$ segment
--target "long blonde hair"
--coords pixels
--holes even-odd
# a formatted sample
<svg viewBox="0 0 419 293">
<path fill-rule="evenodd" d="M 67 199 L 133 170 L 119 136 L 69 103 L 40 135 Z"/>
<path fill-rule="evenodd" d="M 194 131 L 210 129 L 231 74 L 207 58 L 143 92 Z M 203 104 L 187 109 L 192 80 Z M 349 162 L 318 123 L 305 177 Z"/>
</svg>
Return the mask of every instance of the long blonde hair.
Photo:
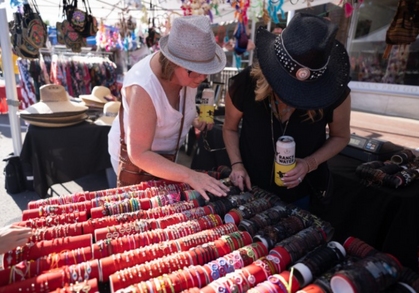
<svg viewBox="0 0 419 293">
<path fill-rule="evenodd" d="M 250 75 L 256 80 L 255 97 L 255 101 L 262 101 L 267 98 L 273 95 L 273 91 L 262 72 L 260 65 L 257 63 L 252 67 Z M 308 116 L 306 120 L 310 120 L 314 122 L 323 118 L 323 108 L 318 110 L 307 110 L 304 116 Z"/>
</svg>

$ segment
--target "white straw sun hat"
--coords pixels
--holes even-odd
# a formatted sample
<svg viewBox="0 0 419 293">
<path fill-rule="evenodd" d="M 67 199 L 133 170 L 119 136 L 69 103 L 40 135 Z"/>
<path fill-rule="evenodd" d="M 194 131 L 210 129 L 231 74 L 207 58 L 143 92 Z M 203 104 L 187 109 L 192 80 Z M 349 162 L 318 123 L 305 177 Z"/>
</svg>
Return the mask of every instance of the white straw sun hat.
<svg viewBox="0 0 419 293">
<path fill-rule="evenodd" d="M 115 102 L 109 102 L 104 105 L 103 111 L 103 115 L 93 122 L 97 125 L 104 126 L 111 126 L 113 122 L 119 111 L 121 103 L 117 101 Z"/>
<path fill-rule="evenodd" d="M 78 113 L 86 111 L 88 109 L 86 106 L 75 103 L 70 101 L 66 91 L 64 87 L 60 85 L 49 84 L 40 87 L 40 102 L 34 104 L 24 110 L 20 111 L 21 114 L 51 114 L 73 112 Z"/>
<path fill-rule="evenodd" d="M 97 106 L 102 107 L 108 102 L 113 100 L 114 99 L 111 93 L 110 89 L 104 86 L 95 86 L 92 91 L 90 95 L 80 95 L 79 98 L 88 105 L 93 105 Z"/>
<path fill-rule="evenodd" d="M 203 74 L 214 74 L 223 70 L 226 64 L 226 57 L 224 52 L 220 46 L 216 43 L 214 35 L 211 29 L 210 22 L 206 16 L 196 15 L 179 17 L 174 20 L 169 36 L 165 36 L 160 39 L 160 50 L 169 60 L 178 65 L 192 71 Z"/>
</svg>

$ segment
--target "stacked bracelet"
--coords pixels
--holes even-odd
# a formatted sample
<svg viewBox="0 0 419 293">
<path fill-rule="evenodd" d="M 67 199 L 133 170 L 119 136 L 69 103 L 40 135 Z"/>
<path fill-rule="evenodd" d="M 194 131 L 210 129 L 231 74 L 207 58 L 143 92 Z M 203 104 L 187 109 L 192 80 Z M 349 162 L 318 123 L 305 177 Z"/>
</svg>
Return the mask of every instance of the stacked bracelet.
<svg viewBox="0 0 419 293">
<path fill-rule="evenodd" d="M 236 162 L 232 164 L 231 163 L 231 167 L 232 167 L 237 164 L 243 164 L 243 162 L 241 161 L 237 161 L 239 162 Z"/>
<path fill-rule="evenodd" d="M 313 157 L 307 156 L 309 157 L 304 158 L 304 161 L 307 165 L 308 169 L 308 173 L 309 173 L 317 169 L 318 168 L 318 164 L 315 158 Z"/>
</svg>

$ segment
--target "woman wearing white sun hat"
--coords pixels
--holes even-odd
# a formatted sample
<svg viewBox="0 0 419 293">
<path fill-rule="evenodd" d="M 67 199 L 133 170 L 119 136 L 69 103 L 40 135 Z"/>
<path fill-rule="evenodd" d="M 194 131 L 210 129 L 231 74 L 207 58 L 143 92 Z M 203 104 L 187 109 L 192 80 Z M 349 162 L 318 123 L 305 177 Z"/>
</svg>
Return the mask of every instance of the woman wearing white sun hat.
<svg viewBox="0 0 419 293">
<path fill-rule="evenodd" d="M 226 58 L 222 48 L 217 45 L 207 17 L 203 16 L 189 16 L 178 18 L 174 20 L 170 34 L 160 39 L 160 51 L 146 57 L 132 67 L 125 76 L 122 91 L 122 105 L 118 116 L 114 121 L 109 136 L 109 149 L 113 165 L 118 177 L 118 186 L 140 183 L 149 174 L 156 177 L 186 183 L 208 199 L 206 191 L 218 196 L 226 195 L 227 188 L 219 181 L 205 174 L 190 169 L 167 159 L 175 156 L 191 125 L 203 130 L 205 126 L 212 127 L 196 119 L 195 97 L 198 85 L 210 74 L 218 73 L 225 67 Z"/>
</svg>

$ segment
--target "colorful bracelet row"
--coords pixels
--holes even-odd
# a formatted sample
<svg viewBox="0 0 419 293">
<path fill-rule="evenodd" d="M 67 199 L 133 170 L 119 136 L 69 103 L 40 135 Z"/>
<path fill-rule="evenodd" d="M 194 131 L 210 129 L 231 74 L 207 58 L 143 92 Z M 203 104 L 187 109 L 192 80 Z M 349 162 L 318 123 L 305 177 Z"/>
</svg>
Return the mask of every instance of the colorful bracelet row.
<svg viewBox="0 0 419 293">
<path fill-rule="evenodd" d="M 188 210 L 178 213 L 172 214 L 165 216 L 157 218 L 150 218 L 142 217 L 145 215 L 140 211 L 133 213 L 127 213 L 118 215 L 110 216 L 106 216 L 101 218 L 91 219 L 85 222 L 81 223 L 83 228 L 84 233 L 92 233 L 96 230 L 101 228 L 105 228 L 109 226 L 120 225 L 125 223 L 129 223 L 134 222 L 137 220 L 153 220 L 153 221 L 164 218 L 171 217 L 174 215 L 181 214 L 188 219 L 192 219 L 199 218 L 205 215 L 214 214 L 209 207 L 198 207 L 200 208 L 195 208 L 188 211 Z"/>
<path fill-rule="evenodd" d="M 49 292 L 51 293 L 72 293 L 76 292 L 91 293 L 95 293 L 100 292 L 97 279 L 92 279 L 90 280 L 82 283 L 68 284 L 61 288 L 57 288 L 56 290 L 52 291 Z"/>
<path fill-rule="evenodd" d="M 160 244 L 152 245 L 147 247 L 134 250 L 120 254 L 114 254 L 110 257 L 107 257 L 100 259 L 100 264 L 102 269 L 104 281 L 108 281 L 108 277 L 116 271 L 126 269 L 133 266 L 133 264 L 147 264 L 154 260 L 167 256 L 175 254 L 180 252 L 187 251 L 195 247 L 199 250 L 208 243 L 220 240 L 220 247 L 224 248 L 227 242 L 231 242 L 233 246 L 232 249 L 239 248 L 251 243 L 251 239 L 249 233 L 234 232 L 220 236 L 220 230 L 212 230 L 204 231 L 191 236 L 186 237 L 176 240 Z M 210 251 L 207 249 L 202 249 L 202 251 L 195 256 L 199 262 L 199 263 L 206 262 L 211 260 L 211 255 L 216 255 L 217 251 Z"/>
<path fill-rule="evenodd" d="M 182 280 L 182 283 L 178 283 L 179 287 L 175 286 L 174 291 L 178 293 L 180 289 L 198 286 L 200 288 L 204 287 L 211 282 L 245 266 L 249 265 L 267 253 L 266 248 L 260 243 L 256 243 L 235 249 L 234 251 L 220 255 L 211 252 L 211 250 L 218 251 L 222 253 L 228 252 L 229 248 L 225 241 L 218 240 L 213 243 L 209 243 L 205 246 L 195 248 L 189 251 L 175 256 L 183 259 L 184 266 L 180 264 L 172 266 L 167 265 L 170 261 L 172 256 L 157 263 L 153 263 L 148 265 L 153 273 L 145 273 L 145 267 L 138 265 L 129 269 L 118 272 L 110 277 L 112 291 L 120 290 L 125 287 L 127 291 L 129 285 L 138 288 L 144 288 L 146 282 L 156 283 L 157 280 L 161 280 L 162 276 L 166 276 L 171 280 Z M 171 290 L 170 282 L 166 282 L 163 291 Z M 152 269 L 155 264 L 159 270 Z M 200 257 L 208 254 L 208 258 Z M 207 249 L 208 253 L 204 252 L 203 249 Z"/>
<path fill-rule="evenodd" d="M 0 271 L 0 286 L 2 286 L 34 277 L 38 276 L 49 271 L 65 266 L 82 263 L 93 259 L 93 255 L 91 246 L 87 246 L 71 250 L 63 250 L 58 253 L 53 253 L 40 257 L 35 260 L 24 260 L 10 267 Z"/>
<path fill-rule="evenodd" d="M 100 207 L 92 207 L 91 214 L 92 218 L 98 218 L 102 217 L 106 215 L 113 215 L 125 213 L 132 212 L 139 210 L 146 210 L 151 208 L 160 207 L 176 203 L 180 201 L 180 193 L 171 193 L 169 194 L 160 194 L 150 198 L 145 199 L 141 199 L 133 198 L 120 201 L 108 202 Z"/>
<path fill-rule="evenodd" d="M 143 191 L 127 192 L 121 194 L 111 195 L 101 197 L 97 197 L 91 200 L 92 207 L 99 207 L 104 205 L 110 202 L 119 202 L 133 198 L 140 199 L 149 199 L 155 197 L 159 195 L 178 194 L 180 197 L 183 192 L 187 192 L 188 190 L 183 191 L 178 188 L 155 188 L 151 189 L 147 189 Z M 198 192 L 198 196 L 195 199 L 200 196 Z"/>
<path fill-rule="evenodd" d="M 88 217 L 90 216 L 91 203 L 87 201 L 82 202 L 70 204 L 60 205 L 50 205 L 41 207 L 34 209 L 27 209 L 22 212 L 22 221 L 26 221 L 30 219 L 36 219 L 42 217 L 61 215 L 67 213 L 86 212 Z"/>
<path fill-rule="evenodd" d="M 41 217 L 27 220 L 28 221 L 22 221 L 14 223 L 14 225 L 22 226 L 23 227 L 27 227 L 35 229 L 47 227 L 52 227 L 60 225 L 69 224 L 79 223 L 87 221 L 87 214 L 85 210 L 80 212 L 67 213 L 59 215 L 49 215 L 45 217 Z"/>
<path fill-rule="evenodd" d="M 87 221 L 89 222 L 83 223 L 70 224 L 60 225 L 56 226 L 33 229 L 33 234 L 29 240 L 30 243 L 34 243 L 45 240 L 49 240 L 57 238 L 73 236 L 81 235 L 91 233 L 95 231 L 88 226 L 91 222 Z M 199 218 L 204 216 L 210 214 L 210 208 L 206 209 L 202 209 L 190 211 L 184 211 L 183 214 L 188 219 Z M 159 224 L 165 218 L 154 220 L 149 222 Z M 111 223 L 108 223 L 108 230 L 110 229 Z M 111 235 L 106 238 L 116 238 Z M 193 204 L 189 205 L 192 206 Z"/>
<path fill-rule="evenodd" d="M 197 283 L 192 279 L 193 286 L 197 286 L 201 287 L 205 286 L 210 282 L 246 265 L 250 264 L 257 259 L 267 254 L 266 248 L 260 243 L 254 243 L 237 249 L 229 253 L 230 248 L 224 239 L 220 239 L 201 246 L 195 247 L 188 251 L 178 253 L 151 262 L 146 264 L 137 265 L 117 272 L 110 276 L 110 283 L 114 291 L 155 278 L 165 274 L 175 274 L 183 269 L 183 273 L 187 278 L 191 276 L 190 269 L 196 269 L 204 271 L 208 277 L 203 280 L 199 279 Z"/>
<path fill-rule="evenodd" d="M 51 253 L 47 256 L 41 257 L 31 262 L 30 261 L 22 262 L 17 265 L 5 270 L 0 271 L 1 285 L 7 285 L 7 279 L 9 282 L 20 282 L 49 272 L 52 270 L 70 268 L 70 274 L 66 273 L 65 277 L 67 277 L 66 282 L 77 281 L 85 276 L 90 271 L 97 272 L 91 276 L 98 277 L 101 281 L 103 278 L 101 269 L 97 269 L 98 265 L 87 263 L 94 257 L 91 247 L 87 244 L 79 241 L 71 243 L 74 245 L 80 245 L 84 248 L 78 248 L 71 251 L 65 250 L 70 246 L 62 245 L 63 250 L 59 253 Z M 223 235 L 230 234 L 237 231 L 237 227 L 231 224 L 214 228 L 210 231 L 203 231 L 207 233 L 194 234 L 193 237 L 183 237 L 176 242 L 172 241 L 164 242 L 141 249 L 132 250 L 122 254 L 123 260 L 131 258 L 136 254 L 141 258 L 145 257 L 148 260 L 156 258 L 161 254 L 170 254 L 181 249 L 185 250 L 196 245 L 201 244 L 217 239 Z M 111 257 L 101 259 L 101 267 L 105 267 L 106 272 L 105 277 L 108 278 L 110 274 L 114 272 L 119 268 L 115 266 L 113 251 L 109 251 Z M 57 248 L 56 246 L 46 248 L 45 250 Z M 75 273 L 84 272 L 83 274 L 78 274 L 76 280 Z M 121 258 L 121 254 L 117 254 L 119 260 Z M 251 241 L 250 237 L 246 241 Z M 68 276 L 73 278 L 71 280 Z"/>
<path fill-rule="evenodd" d="M 111 239 L 119 237 L 126 235 L 135 234 L 142 232 L 150 231 L 159 228 L 163 229 L 173 225 L 185 222 L 189 220 L 186 215 L 179 213 L 158 219 L 136 220 L 132 222 L 112 226 L 108 226 L 104 228 L 95 229 L 94 234 L 96 242 L 102 240 L 107 239 Z M 218 225 L 222 222 L 221 218 L 217 215 L 210 214 L 200 218 L 200 224 L 205 228 L 206 226 L 207 229 Z"/>
<path fill-rule="evenodd" d="M 203 225 L 203 221 L 206 221 L 207 216 L 202 218 L 189 221 L 170 226 L 164 229 L 156 229 L 136 234 L 126 235 L 122 237 L 113 238 L 111 241 L 105 241 L 101 240 L 93 245 L 94 258 L 98 258 L 103 257 L 103 251 L 111 251 L 114 253 L 119 253 L 146 246 L 167 241 L 174 240 L 189 236 L 201 231 L 210 226 L 206 225 Z M 216 220 L 216 222 L 211 222 L 211 226 L 209 229 L 219 226 L 222 223 Z M 110 248 L 107 247 L 109 244 Z"/>
<path fill-rule="evenodd" d="M 64 250 L 72 250 L 77 248 L 86 247 L 91 247 L 92 243 L 92 234 L 86 234 L 86 235 L 58 238 L 50 240 L 47 240 L 35 243 L 27 243 L 25 246 L 19 247 L 4 254 L 3 259 L 3 264 L 5 268 L 9 268 L 13 265 L 17 264 L 24 260 L 36 260 L 36 259 L 51 253 L 58 253 Z"/>
<path fill-rule="evenodd" d="M 60 269 L 49 271 L 39 275 L 14 283 L 1 287 L 1 292 L 35 292 L 33 293 L 42 292 L 49 292 L 58 288 L 62 288 L 66 286 L 66 284 L 73 284 L 73 289 L 75 284 L 90 283 L 89 279 L 99 279 L 101 276 L 101 271 L 98 260 L 92 260 L 80 264 L 62 267 Z"/>
<path fill-rule="evenodd" d="M 266 257 L 261 257 L 261 258 L 246 266 L 241 269 L 238 269 L 231 273 L 225 276 L 213 281 L 206 286 L 201 288 L 199 292 L 208 293 L 230 292 L 234 292 L 241 293 L 248 292 L 252 288 L 258 284 L 266 280 L 271 276 L 278 273 L 278 265 L 273 260 Z M 194 288 L 182 292 L 197 292 Z M 183 291 L 176 291 L 176 287 L 174 292 L 181 292 Z"/>
<path fill-rule="evenodd" d="M 175 182 L 171 182 L 163 180 L 159 180 L 157 181 L 151 181 L 143 182 L 137 185 L 133 185 L 122 187 L 91 192 L 88 191 L 65 195 L 58 197 L 42 199 L 34 201 L 30 201 L 28 204 L 28 209 L 34 209 L 38 208 L 42 206 L 53 205 L 72 204 L 77 203 L 83 201 L 88 201 L 93 200 L 98 197 L 98 198 L 115 195 L 133 192 L 146 192 L 150 194 L 157 195 L 160 191 L 165 190 L 168 192 L 178 192 L 191 189 L 189 185 L 184 183 Z"/>
</svg>

